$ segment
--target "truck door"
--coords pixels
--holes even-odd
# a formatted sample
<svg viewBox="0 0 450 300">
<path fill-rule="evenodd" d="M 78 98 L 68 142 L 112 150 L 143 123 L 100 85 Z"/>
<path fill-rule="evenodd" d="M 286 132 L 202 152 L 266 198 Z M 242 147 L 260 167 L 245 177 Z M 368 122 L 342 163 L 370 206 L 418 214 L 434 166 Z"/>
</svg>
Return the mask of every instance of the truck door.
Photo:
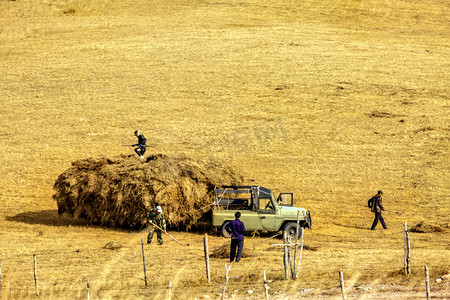
<svg viewBox="0 0 450 300">
<path fill-rule="evenodd" d="M 258 216 L 262 226 L 263 230 L 271 231 L 275 231 L 276 214 L 275 207 L 273 203 L 271 198 L 259 198 Z"/>
</svg>

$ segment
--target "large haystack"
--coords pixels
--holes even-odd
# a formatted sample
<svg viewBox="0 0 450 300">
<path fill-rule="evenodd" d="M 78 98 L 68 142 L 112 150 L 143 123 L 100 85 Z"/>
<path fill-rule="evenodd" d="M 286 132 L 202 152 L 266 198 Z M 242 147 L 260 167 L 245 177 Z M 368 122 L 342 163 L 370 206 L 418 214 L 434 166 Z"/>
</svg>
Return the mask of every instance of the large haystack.
<svg viewBox="0 0 450 300">
<path fill-rule="evenodd" d="M 212 202 L 212 192 L 215 186 L 227 184 L 241 184 L 243 178 L 231 168 L 217 161 L 197 161 L 182 155 L 171 157 L 158 153 L 143 160 L 134 155 L 95 159 L 91 158 L 73 162 L 71 167 L 59 176 L 54 185 L 55 193 L 54 198 L 57 202 L 59 214 L 67 213 L 77 219 L 84 219 L 92 224 L 117 227 L 134 228 L 140 228 L 145 224 L 147 211 L 157 205 L 162 206 L 166 220 L 169 226 L 184 229 L 190 229 L 203 217 L 210 211 Z"/>
</svg>

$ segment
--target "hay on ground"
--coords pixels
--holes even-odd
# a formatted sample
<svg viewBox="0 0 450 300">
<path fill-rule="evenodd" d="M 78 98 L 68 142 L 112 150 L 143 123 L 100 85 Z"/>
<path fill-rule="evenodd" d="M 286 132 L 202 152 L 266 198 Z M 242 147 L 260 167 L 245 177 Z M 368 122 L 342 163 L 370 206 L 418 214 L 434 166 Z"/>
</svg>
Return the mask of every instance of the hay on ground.
<svg viewBox="0 0 450 300">
<path fill-rule="evenodd" d="M 319 246 L 312 246 L 305 244 L 304 243 L 303 250 L 316 251 L 320 250 L 319 249 Z M 284 247 L 277 246 L 274 246 L 267 248 L 266 251 L 276 251 L 280 252 L 284 251 Z M 300 246 L 299 244 L 297 249 L 300 250 Z M 292 247 L 293 250 L 294 248 L 294 246 L 290 246 Z"/>
<path fill-rule="evenodd" d="M 121 248 L 123 247 L 121 246 L 123 246 L 121 242 L 115 241 L 111 241 L 109 242 L 103 247 L 104 249 L 113 250 L 117 250 Z"/>
<path fill-rule="evenodd" d="M 210 255 L 211 258 L 230 258 L 230 243 L 226 243 L 213 249 Z M 247 258 L 252 256 L 248 253 L 248 251 L 245 246 L 243 249 L 242 259 L 243 258 Z"/>
<path fill-rule="evenodd" d="M 410 231 L 412 232 L 421 233 L 427 233 L 440 232 L 444 232 L 448 229 L 448 225 L 440 225 L 428 224 L 422 221 L 422 222 L 419 223 L 411 227 Z"/>
<path fill-rule="evenodd" d="M 244 179 L 231 168 L 218 161 L 203 161 L 191 159 L 184 155 L 172 157 L 161 154 L 155 154 L 143 160 L 134 155 L 123 155 L 112 158 L 102 158 L 98 159 L 90 158 L 73 162 L 71 167 L 59 176 L 54 185 L 55 194 L 53 196 L 57 203 L 59 214 L 68 214 L 74 218 L 87 220 L 91 224 L 114 227 L 141 228 L 145 225 L 147 212 L 158 205 L 162 206 L 168 227 L 182 229 L 190 229 L 211 210 L 214 187 L 222 185 L 241 184 Z"/>
</svg>

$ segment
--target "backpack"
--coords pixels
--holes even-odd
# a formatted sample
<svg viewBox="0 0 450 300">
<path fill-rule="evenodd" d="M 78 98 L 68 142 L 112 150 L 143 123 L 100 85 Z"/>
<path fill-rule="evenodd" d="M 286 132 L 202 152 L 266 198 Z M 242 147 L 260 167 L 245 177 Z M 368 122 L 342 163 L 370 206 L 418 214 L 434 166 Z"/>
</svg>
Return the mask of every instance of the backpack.
<svg viewBox="0 0 450 300">
<path fill-rule="evenodd" d="M 371 210 L 371 212 L 377 212 L 378 200 L 379 199 L 375 196 L 373 196 L 368 202 L 369 206 Z"/>
</svg>

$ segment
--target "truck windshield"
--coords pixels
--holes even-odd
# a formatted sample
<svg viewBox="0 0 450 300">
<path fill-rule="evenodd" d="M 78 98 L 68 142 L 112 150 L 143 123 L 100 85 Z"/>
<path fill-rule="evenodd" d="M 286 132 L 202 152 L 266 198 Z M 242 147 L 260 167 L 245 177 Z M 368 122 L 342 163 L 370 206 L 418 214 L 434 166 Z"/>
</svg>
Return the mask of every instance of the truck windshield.
<svg viewBox="0 0 450 300">
<path fill-rule="evenodd" d="M 259 198 L 259 210 L 274 210 L 273 202 L 271 198 Z"/>
<path fill-rule="evenodd" d="M 271 198 L 273 203 L 277 203 L 277 201 L 274 194 L 273 195 L 273 191 L 271 194 Z"/>
</svg>

